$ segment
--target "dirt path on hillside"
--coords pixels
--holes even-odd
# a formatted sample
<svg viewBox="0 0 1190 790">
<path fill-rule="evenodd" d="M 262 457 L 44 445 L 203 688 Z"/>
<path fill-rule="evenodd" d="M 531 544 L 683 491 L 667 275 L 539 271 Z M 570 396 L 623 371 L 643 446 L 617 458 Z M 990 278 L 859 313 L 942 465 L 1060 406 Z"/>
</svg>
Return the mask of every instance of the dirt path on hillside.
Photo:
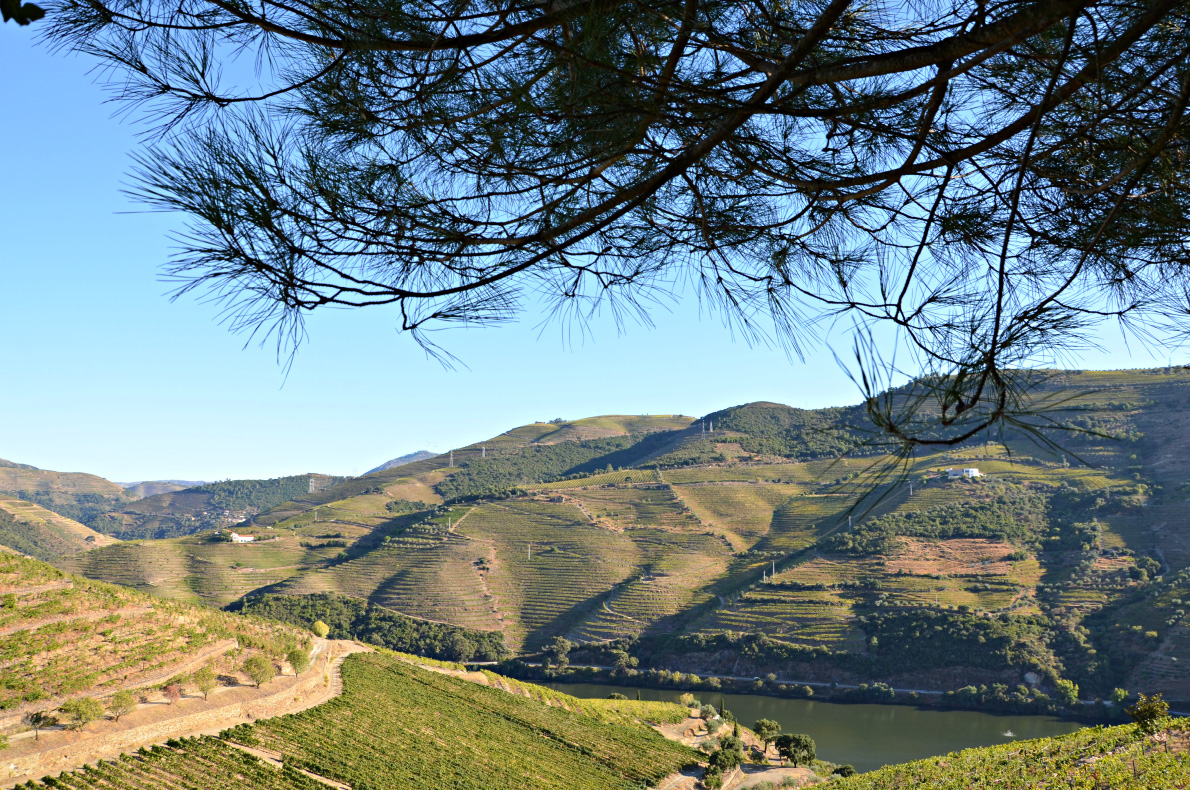
<svg viewBox="0 0 1190 790">
<path fill-rule="evenodd" d="M 344 658 L 352 653 L 371 651 L 370 647 L 345 640 L 316 640 L 312 666 L 301 676 L 281 676 L 260 690 L 250 686 L 225 686 L 212 693 L 208 701 L 195 694 L 171 706 L 161 701 L 143 704 L 117 722 L 105 720 L 91 724 L 83 732 L 72 732 L 64 729 L 43 731 L 37 741 L 27 734 L 10 737 L 11 745 L 0 758 L 0 788 L 10 788 L 19 783 L 74 769 L 174 738 L 216 734 L 234 725 L 301 711 L 323 703 L 339 695 L 343 688 L 340 668 Z"/>
</svg>

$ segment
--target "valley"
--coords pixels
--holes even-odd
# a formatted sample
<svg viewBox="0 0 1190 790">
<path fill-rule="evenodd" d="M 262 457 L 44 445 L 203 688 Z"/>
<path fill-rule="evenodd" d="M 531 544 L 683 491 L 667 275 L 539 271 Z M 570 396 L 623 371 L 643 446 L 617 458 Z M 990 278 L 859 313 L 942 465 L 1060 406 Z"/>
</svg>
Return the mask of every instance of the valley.
<svg viewBox="0 0 1190 790">
<path fill-rule="evenodd" d="M 0 495 L 3 607 L 0 611 L 0 729 L 19 734 L 29 714 L 133 690 L 143 698 L 123 727 L 95 723 L 92 737 L 47 732 L 62 770 L 155 742 L 154 748 L 56 780 L 78 788 L 139 785 L 152 775 L 186 783 L 196 764 L 208 765 L 216 784 L 246 770 L 258 787 L 381 787 L 426 775 L 445 786 L 546 786 L 558 774 L 577 787 L 696 786 L 679 770 L 706 758 L 644 727 L 687 715 L 658 705 L 682 691 L 751 711 L 755 699 L 783 705 L 890 702 L 1115 721 L 1134 694 L 1162 692 L 1177 708 L 1190 700 L 1190 639 L 1181 620 L 1190 594 L 1190 527 L 1182 514 L 1190 496 L 1190 449 L 1178 440 L 1190 400 L 1190 373 L 1163 370 L 1076 374 L 1095 380 L 1059 416 L 1082 430 L 1045 449 L 1013 434 L 898 460 L 867 440 L 855 408 L 806 412 L 771 403 L 744 404 L 703 417 L 614 416 L 526 425 L 438 456 L 419 458 L 356 478 L 318 476 L 215 483 L 133 499 L 90 476 L 65 476 L 10 464 L 16 492 Z M 656 702 L 579 700 L 523 681 L 608 683 Z M 258 692 L 244 672 L 254 654 L 290 673 Z M 217 677 L 210 703 L 197 703 L 192 678 L 205 666 Z M 463 727 L 476 736 L 430 757 L 424 747 Z M 23 734 L 9 743 L 14 767 L 31 747 Z M 1126 756 L 1140 777 L 1153 759 L 1147 751 Z M 1041 386 L 1041 398 L 1063 399 L 1064 379 Z M 292 671 L 295 650 L 325 670 Z M 165 704 L 171 724 L 139 721 Z M 21 775 L 32 780 L 49 764 L 38 758 Z M 168 688 L 191 696 L 173 713 Z M 363 731 L 378 738 L 373 751 L 359 747 Z M 899 782 L 884 768 L 866 782 Z M 545 747 L 521 733 L 551 732 Z M 424 657 L 393 662 L 387 649 Z M 425 719 L 431 709 L 459 719 Z M 401 715 L 368 718 L 381 708 Z"/>
</svg>

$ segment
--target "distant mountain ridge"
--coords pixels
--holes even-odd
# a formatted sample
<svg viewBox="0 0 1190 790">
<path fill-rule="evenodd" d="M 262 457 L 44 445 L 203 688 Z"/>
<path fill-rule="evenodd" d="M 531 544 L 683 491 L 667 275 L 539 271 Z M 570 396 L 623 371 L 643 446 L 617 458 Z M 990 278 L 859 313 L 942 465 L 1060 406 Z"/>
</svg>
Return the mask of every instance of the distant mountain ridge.
<svg viewBox="0 0 1190 790">
<path fill-rule="evenodd" d="M 162 480 L 152 481 L 122 482 L 117 484 L 124 488 L 128 495 L 136 499 L 141 499 L 159 494 L 174 492 L 204 485 L 208 481 Z"/>
<path fill-rule="evenodd" d="M 421 450 L 392 459 L 372 469 L 368 470 L 365 474 L 371 474 L 434 457 L 436 454 L 425 450 Z"/>
</svg>

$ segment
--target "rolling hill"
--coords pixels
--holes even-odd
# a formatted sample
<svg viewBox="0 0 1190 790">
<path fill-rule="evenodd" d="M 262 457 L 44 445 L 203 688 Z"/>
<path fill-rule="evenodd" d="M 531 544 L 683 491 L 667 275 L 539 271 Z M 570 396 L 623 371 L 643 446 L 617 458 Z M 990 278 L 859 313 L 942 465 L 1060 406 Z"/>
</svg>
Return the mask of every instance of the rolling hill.
<svg viewBox="0 0 1190 790">
<path fill-rule="evenodd" d="M 141 498 L 103 516 L 99 525 L 106 533 L 125 539 L 174 537 L 211 529 L 235 525 L 252 518 L 258 513 L 300 495 L 318 491 L 340 482 L 343 478 L 317 474 L 308 474 L 263 480 L 229 480 L 166 491 Z"/>
<path fill-rule="evenodd" d="M 0 493 L 31 502 L 67 518 L 84 524 L 103 533 L 104 514 L 130 501 L 130 497 L 121 486 L 98 476 L 89 474 L 56 472 L 0 459 Z"/>
<path fill-rule="evenodd" d="M 1164 370 L 1064 373 L 1038 379 L 1034 397 L 1062 407 L 1049 415 L 1075 430 L 1059 436 L 1060 449 L 1042 449 L 1018 433 L 917 455 L 892 478 L 859 407 L 805 410 L 763 402 L 724 409 L 705 418 L 616 416 L 527 425 L 453 451 L 292 498 L 255 517 L 255 533 L 272 541 L 238 546 L 208 543 L 203 535 L 105 548 L 61 561 L 79 572 L 185 600 L 224 605 L 247 593 L 345 595 L 418 618 L 500 633 L 512 650 L 534 652 L 558 635 L 579 643 L 617 646 L 653 669 L 860 683 L 876 680 L 913 688 L 1026 687 L 1020 705 L 1041 705 L 1060 679 L 1077 683 L 1086 697 L 1106 696 L 1115 686 L 1190 700 L 1190 629 L 1182 620 L 1190 594 L 1190 443 L 1190 372 Z M 983 477 L 949 479 L 947 468 L 978 467 Z"/>
<path fill-rule="evenodd" d="M 58 559 L 64 556 L 116 543 L 115 539 L 92 530 L 84 525 L 27 501 L 10 496 L 0 495 L 0 544 L 23 554 L 42 560 Z"/>
</svg>

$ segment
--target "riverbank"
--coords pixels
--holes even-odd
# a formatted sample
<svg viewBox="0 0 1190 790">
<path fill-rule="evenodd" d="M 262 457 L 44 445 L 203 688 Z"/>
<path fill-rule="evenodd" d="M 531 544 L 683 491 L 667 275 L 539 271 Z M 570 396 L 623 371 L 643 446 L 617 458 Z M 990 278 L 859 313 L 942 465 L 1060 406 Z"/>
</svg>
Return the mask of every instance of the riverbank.
<svg viewBox="0 0 1190 790">
<path fill-rule="evenodd" d="M 749 726 L 762 717 L 779 722 L 785 732 L 809 734 L 816 742 L 819 757 L 832 763 L 853 765 L 857 771 L 869 771 L 880 767 L 972 748 L 1067 734 L 1082 728 L 1078 722 L 1051 716 L 1010 715 L 924 706 L 873 704 L 843 704 L 817 699 L 784 699 L 770 696 L 725 692 L 692 692 L 701 702 L 728 709 L 740 723 Z M 580 698 L 605 698 L 614 692 L 648 701 L 675 702 L 684 691 L 673 689 L 649 689 L 610 684 L 543 682 L 546 687 Z"/>
<path fill-rule="evenodd" d="M 1054 716 L 1085 724 L 1126 724 L 1129 720 L 1122 708 L 1100 700 L 1081 700 L 1072 705 L 1060 705 L 1057 700 L 1034 689 L 1010 689 L 1004 685 L 974 685 L 948 691 L 914 688 L 896 688 L 880 682 L 855 684 L 783 679 L 775 676 L 757 677 L 627 669 L 588 664 L 555 668 L 514 660 L 487 667 L 508 676 L 537 683 L 589 683 L 709 695 L 728 693 L 766 696 L 781 699 L 811 699 L 836 703 L 898 705 L 1003 715 Z M 1188 715 L 1172 710 L 1175 715 Z"/>
</svg>

